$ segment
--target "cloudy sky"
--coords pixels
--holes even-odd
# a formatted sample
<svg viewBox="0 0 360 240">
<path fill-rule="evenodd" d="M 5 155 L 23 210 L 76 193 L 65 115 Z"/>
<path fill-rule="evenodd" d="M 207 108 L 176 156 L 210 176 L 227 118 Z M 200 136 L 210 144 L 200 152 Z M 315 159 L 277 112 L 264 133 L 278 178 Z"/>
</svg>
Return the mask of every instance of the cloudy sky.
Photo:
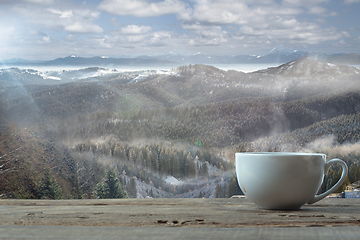
<svg viewBox="0 0 360 240">
<path fill-rule="evenodd" d="M 186 54 L 200 52 L 219 55 L 256 54 L 265 54 L 277 46 L 317 52 L 353 52 L 360 53 L 360 0 L 85 0 L 0 0 L 0 59 L 20 58 L 31 59 L 51 59 L 68 56 L 73 54 L 84 57 L 97 56 L 113 56 L 151 54 L 172 52 Z"/>
</svg>

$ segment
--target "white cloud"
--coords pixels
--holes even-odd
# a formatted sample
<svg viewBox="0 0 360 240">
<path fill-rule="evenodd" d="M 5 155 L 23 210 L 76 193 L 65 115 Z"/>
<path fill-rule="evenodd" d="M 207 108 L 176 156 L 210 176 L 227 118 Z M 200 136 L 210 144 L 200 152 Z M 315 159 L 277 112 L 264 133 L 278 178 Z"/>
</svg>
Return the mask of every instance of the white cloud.
<svg viewBox="0 0 360 240">
<path fill-rule="evenodd" d="M 131 36 L 127 36 L 126 39 L 126 43 L 138 43 L 143 42 L 146 38 L 146 36 L 144 35 L 129 35 Z"/>
<path fill-rule="evenodd" d="M 88 9 L 78 8 L 80 9 L 76 9 L 72 12 L 74 12 L 75 16 L 79 17 L 85 20 L 92 20 L 98 18 L 100 16 L 100 12 L 99 11 L 95 11 Z"/>
<path fill-rule="evenodd" d="M 192 51 L 233 54 L 239 53 L 243 50 L 250 54 L 266 50 L 278 45 L 282 45 L 297 48 L 315 48 L 323 46 L 344 46 L 348 44 L 352 44 L 357 36 L 354 32 L 355 25 L 340 30 L 330 26 L 335 22 L 330 21 L 328 17 L 338 14 L 342 17 L 344 11 L 330 8 L 335 4 L 328 4 L 331 0 L 150 0 L 98 0 L 87 3 L 75 0 L 0 0 L 0 31 L 3 35 L 0 39 L 0 46 L 18 46 L 15 50 L 21 54 L 21 49 L 25 49 L 25 44 L 34 45 L 42 49 L 54 49 L 53 53 L 66 54 L 62 52 L 81 55 L 116 55 L 138 53 L 153 52 L 177 49 L 184 49 Z M 352 4 L 360 2 L 360 0 L 343 0 L 336 4 L 341 7 L 348 8 L 345 4 Z M 147 17 L 157 17 L 147 24 Z M 92 5 L 96 2 L 102 2 L 97 6 Z M 6 31 L 7 26 L 14 26 Z M 115 15 L 126 16 L 133 17 L 119 17 Z M 6 22 L 10 18 L 14 22 Z M 164 16 L 170 14 L 174 16 Z"/>
<path fill-rule="evenodd" d="M 28 3 L 42 5 L 49 5 L 54 4 L 54 1 L 52 0 L 0 0 L 0 5 L 3 4 L 12 4 L 10 5 L 21 3 Z"/>
<path fill-rule="evenodd" d="M 111 45 L 111 39 L 109 42 L 109 37 L 107 36 L 103 36 L 103 37 L 95 39 L 93 39 L 88 43 L 91 43 L 87 46 L 91 49 L 92 48 L 108 49 L 112 49 L 113 47 L 112 43 Z"/>
<path fill-rule="evenodd" d="M 247 17 L 249 10 L 247 4 L 245 4 L 240 2 L 226 3 L 217 2 L 213 2 L 209 4 L 197 4 L 194 9 L 193 16 L 194 19 L 201 22 L 207 22 L 219 24 L 244 24 L 248 21 Z"/>
<path fill-rule="evenodd" d="M 210 46 L 219 45 L 228 42 L 229 38 L 231 38 L 231 36 L 219 26 L 205 26 L 198 24 L 185 24 L 184 23 L 183 28 L 187 30 L 190 30 L 196 33 L 195 36 L 190 36 L 191 38 L 188 42 L 190 45 L 195 46 Z"/>
<path fill-rule="evenodd" d="M 117 27 L 121 26 L 121 23 L 118 22 L 114 16 L 111 20 L 112 25 L 117 26 Z"/>
<path fill-rule="evenodd" d="M 65 30 L 71 33 L 102 33 L 104 30 L 100 27 L 98 25 L 86 23 L 76 22 L 72 24 L 64 27 Z"/>
<path fill-rule="evenodd" d="M 59 10 L 53 9 L 49 8 L 51 9 L 46 9 L 52 13 L 60 15 L 59 17 L 62 18 L 68 18 L 72 16 L 73 16 L 72 10 L 61 11 Z"/>
<path fill-rule="evenodd" d="M 350 4 L 359 3 L 360 1 L 360 0 L 344 0 L 344 3 L 350 5 Z"/>
<path fill-rule="evenodd" d="M 215 24 L 243 24 L 247 23 L 247 18 L 249 11 L 247 4 L 238 1 L 232 2 L 227 1 L 222 3 L 217 1 L 216 3 L 215 1 L 210 3 L 200 2 L 195 5 L 191 16 L 193 21 L 204 22 Z"/>
<path fill-rule="evenodd" d="M 192 11 L 182 19 L 178 14 L 179 19 L 183 20 L 182 28 L 197 34 L 195 36 L 191 36 L 188 43 L 194 46 L 207 45 L 221 45 L 226 42 L 229 46 L 262 46 L 271 44 L 276 45 L 296 44 L 305 46 L 307 44 L 318 44 L 325 41 L 335 40 L 339 40 L 343 35 L 337 32 L 337 29 L 329 27 L 325 28 L 318 23 L 304 20 L 303 14 L 314 14 L 324 16 L 333 16 L 337 14 L 330 12 L 326 8 L 318 5 L 328 2 L 325 0 L 285 0 L 280 3 L 273 1 L 254 1 L 246 0 L 240 1 L 232 0 L 214 1 L 198 0 L 194 5 Z M 233 32 L 234 27 L 240 30 L 237 32 Z"/>
<path fill-rule="evenodd" d="M 248 38 L 251 37 L 255 37 L 275 41 L 279 42 L 302 44 L 300 45 L 313 44 L 318 44 L 325 41 L 337 40 L 343 36 L 337 32 L 335 28 L 321 28 L 315 24 L 307 23 L 297 23 L 296 26 L 291 27 L 287 28 L 275 28 L 275 29 L 270 26 L 274 24 L 269 24 L 269 26 L 258 26 L 254 27 L 248 26 L 244 26 L 240 28 L 240 35 L 243 35 Z"/>
<path fill-rule="evenodd" d="M 0 48 L 2 48 L 2 50 L 8 46 L 15 41 L 17 37 L 16 33 L 16 29 L 12 26 L 2 26 L 0 23 L 0 30 L 1 34 L 0 43 Z"/>
<path fill-rule="evenodd" d="M 128 49 L 135 48 L 139 51 L 155 47 L 165 46 L 168 45 L 168 41 L 173 41 L 172 32 L 165 31 L 161 31 L 153 32 L 152 28 L 148 26 L 129 25 L 116 31 L 112 31 L 111 35 L 107 35 L 105 40 L 107 46 L 111 46 L 118 49 Z M 102 43 L 101 46 L 105 46 L 104 42 L 100 42 L 99 40 L 95 42 L 99 47 L 99 43 Z"/>
<path fill-rule="evenodd" d="M 317 6 L 312 6 L 314 7 L 309 7 L 308 11 L 310 15 L 311 14 L 325 16 L 335 16 L 338 14 L 335 12 L 331 11 L 331 12 L 327 9 L 323 7 Z"/>
<path fill-rule="evenodd" d="M 301 6 L 312 6 L 327 2 L 329 1 L 327 0 L 283 0 L 282 3 L 282 4 L 286 5 Z"/>
<path fill-rule="evenodd" d="M 350 45 L 343 40 L 341 40 L 339 41 L 334 43 L 333 46 L 338 47 L 348 46 Z"/>
<path fill-rule="evenodd" d="M 8 34 L 13 34 L 15 32 L 15 28 L 12 26 L 8 26 L 7 28 L 3 29 L 3 31 L 1 31 L 7 35 Z"/>
<path fill-rule="evenodd" d="M 67 41 L 73 42 L 76 41 L 76 36 L 72 34 L 70 34 L 66 36 L 65 39 Z"/>
<path fill-rule="evenodd" d="M 171 39 L 172 37 L 171 33 L 166 31 L 160 31 L 152 34 L 152 36 L 151 36 L 148 44 L 152 46 L 163 46 L 167 45 L 167 40 Z"/>
<path fill-rule="evenodd" d="M 346 37 L 350 37 L 352 36 L 348 33 L 350 32 L 344 31 L 341 33 Z"/>
<path fill-rule="evenodd" d="M 38 40 L 38 43 L 41 44 L 50 44 L 51 42 L 51 40 L 49 36 L 44 36 L 44 38 L 43 36 L 41 40 Z"/>
<path fill-rule="evenodd" d="M 324 8 L 319 6 L 313 6 L 315 7 L 311 7 L 309 10 L 310 15 L 311 14 L 315 14 L 318 15 L 323 14 L 327 12 L 327 9 Z"/>
<path fill-rule="evenodd" d="M 132 25 L 128 25 L 128 26 L 121 29 L 121 33 L 127 35 L 133 35 L 146 34 L 152 31 L 152 28 L 149 26 L 142 26 Z"/>
<path fill-rule="evenodd" d="M 138 11 L 146 7 L 147 3 L 145 1 L 133 0 L 135 1 L 129 0 L 105 0 L 99 4 L 99 9 L 103 10 L 110 13 L 120 15 L 132 15 Z"/>
<path fill-rule="evenodd" d="M 130 15 L 138 17 L 149 17 L 160 16 L 170 14 L 175 14 L 180 13 L 185 10 L 186 4 L 179 0 L 166 0 L 158 2 L 152 2 L 150 3 L 145 0 L 105 0 L 99 4 L 99 9 L 107 12 L 112 14 L 123 15 Z"/>
<path fill-rule="evenodd" d="M 201 1 L 194 5 L 194 8 L 190 15 L 177 15 L 182 20 L 200 22 L 204 24 L 215 24 L 219 25 L 232 24 L 240 25 L 247 24 L 251 24 L 255 22 L 268 22 L 269 18 L 276 16 L 293 16 L 301 13 L 303 10 L 297 7 L 285 7 L 274 2 L 269 3 L 265 2 L 249 4 L 244 1 L 228 0 L 226 1 L 213 1 L 209 2 Z"/>
<path fill-rule="evenodd" d="M 104 30 L 97 24 L 93 23 L 100 15 L 100 11 L 94 11 L 84 8 L 75 8 L 71 9 L 57 8 L 44 8 L 34 7 L 30 6 L 26 8 L 16 6 L 12 9 L 21 16 L 26 18 L 30 23 L 32 23 L 38 27 L 43 26 L 45 30 L 50 30 L 59 31 L 64 30 L 70 33 L 79 33 L 83 34 L 90 33 L 102 33 Z"/>
<path fill-rule="evenodd" d="M 311 14 L 326 16 L 336 16 L 337 14 L 336 12 L 330 11 L 326 8 L 319 5 L 322 5 L 330 1 L 328 0 L 283 0 L 282 5 L 285 6 L 293 7 L 306 8 L 308 9 L 308 13 Z"/>
<path fill-rule="evenodd" d="M 55 2 L 52 0 L 24 0 L 24 2 L 32 3 L 36 4 L 49 5 L 53 4 Z"/>
<path fill-rule="evenodd" d="M 44 36 L 43 38 L 43 42 L 46 43 L 51 43 L 51 40 L 49 36 Z"/>
</svg>

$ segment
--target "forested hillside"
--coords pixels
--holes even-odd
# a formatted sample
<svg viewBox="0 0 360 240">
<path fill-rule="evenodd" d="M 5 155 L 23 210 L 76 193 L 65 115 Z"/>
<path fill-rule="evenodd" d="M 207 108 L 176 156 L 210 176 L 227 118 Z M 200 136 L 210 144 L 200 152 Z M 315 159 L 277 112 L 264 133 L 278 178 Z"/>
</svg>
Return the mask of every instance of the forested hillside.
<svg viewBox="0 0 360 240">
<path fill-rule="evenodd" d="M 278 67 L 253 73 L 245 73 L 234 71 L 224 71 L 211 66 L 199 65 L 182 66 L 167 75 L 153 73 L 137 81 L 114 75 L 87 82 L 71 82 L 55 85 L 38 84 L 2 86 L 0 97 L 1 102 L 0 169 L 1 184 L 0 193 L 3 198 L 92 198 L 110 196 L 103 193 L 105 184 L 116 183 L 127 193 L 123 196 L 119 191 L 117 196 L 140 197 L 228 197 L 240 193 L 235 178 L 234 153 L 238 151 L 302 151 L 321 152 L 344 159 L 349 165 L 350 171 L 348 183 L 360 180 L 359 156 L 360 152 L 360 77 L 356 68 L 324 64 L 313 60 L 302 59 Z M 335 167 L 325 180 L 322 190 L 328 188 L 340 175 L 339 169 Z"/>
</svg>

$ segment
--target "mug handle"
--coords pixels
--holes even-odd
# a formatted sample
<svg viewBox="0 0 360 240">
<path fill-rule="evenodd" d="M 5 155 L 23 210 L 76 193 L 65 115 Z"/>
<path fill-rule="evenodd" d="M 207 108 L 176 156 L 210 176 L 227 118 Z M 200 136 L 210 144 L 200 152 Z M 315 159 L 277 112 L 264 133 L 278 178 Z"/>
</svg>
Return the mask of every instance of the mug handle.
<svg viewBox="0 0 360 240">
<path fill-rule="evenodd" d="M 319 195 L 317 195 L 312 199 L 308 202 L 308 204 L 312 204 L 324 198 L 335 191 L 340 185 L 344 182 L 348 172 L 348 168 L 345 162 L 339 159 L 332 159 L 325 164 L 325 175 L 327 174 L 331 165 L 337 163 L 341 165 L 342 169 L 342 174 L 339 180 L 332 188 L 325 192 Z"/>
</svg>

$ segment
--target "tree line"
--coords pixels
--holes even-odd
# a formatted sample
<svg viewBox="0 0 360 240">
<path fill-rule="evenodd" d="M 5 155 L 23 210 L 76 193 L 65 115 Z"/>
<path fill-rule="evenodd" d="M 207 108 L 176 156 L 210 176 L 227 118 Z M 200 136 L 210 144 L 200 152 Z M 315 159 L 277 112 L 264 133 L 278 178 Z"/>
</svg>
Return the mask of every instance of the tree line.
<svg viewBox="0 0 360 240">
<path fill-rule="evenodd" d="M 180 178 L 208 177 L 208 163 L 223 171 L 233 170 L 233 165 L 229 162 L 221 157 L 212 154 L 211 152 L 201 148 L 192 147 L 192 150 L 186 150 L 185 148 L 168 146 L 166 144 L 156 143 L 140 146 L 130 146 L 129 144 L 117 141 L 115 138 L 111 138 L 106 142 L 99 144 L 89 142 L 78 144 L 71 150 L 78 153 L 91 153 L 97 156 L 106 156 L 114 158 L 116 162 L 129 165 L 135 167 L 139 167 L 158 175 L 163 176 L 169 175 Z"/>
<path fill-rule="evenodd" d="M 50 136 L 62 139 L 89 139 L 99 136 L 113 135 L 123 142 L 128 142 L 140 139 L 158 139 L 192 144 L 199 141 L 206 147 L 233 147 L 245 142 L 250 142 L 260 137 L 268 136 L 275 133 L 282 133 L 294 131 L 318 124 L 325 120 L 330 120 L 342 116 L 348 120 L 358 118 L 357 107 L 360 97 L 359 93 L 350 93 L 345 96 L 341 95 L 335 97 L 276 103 L 267 101 L 231 101 L 215 104 L 148 110 L 140 110 L 130 118 L 125 118 L 115 112 L 100 112 L 74 117 L 58 123 L 56 127 L 48 131 Z M 359 127 L 356 123 L 351 127 L 352 135 L 344 132 L 337 132 L 338 136 L 343 134 L 342 141 L 357 141 L 360 137 L 357 131 Z M 309 131 L 305 134 L 309 136 L 313 133 Z"/>
</svg>

